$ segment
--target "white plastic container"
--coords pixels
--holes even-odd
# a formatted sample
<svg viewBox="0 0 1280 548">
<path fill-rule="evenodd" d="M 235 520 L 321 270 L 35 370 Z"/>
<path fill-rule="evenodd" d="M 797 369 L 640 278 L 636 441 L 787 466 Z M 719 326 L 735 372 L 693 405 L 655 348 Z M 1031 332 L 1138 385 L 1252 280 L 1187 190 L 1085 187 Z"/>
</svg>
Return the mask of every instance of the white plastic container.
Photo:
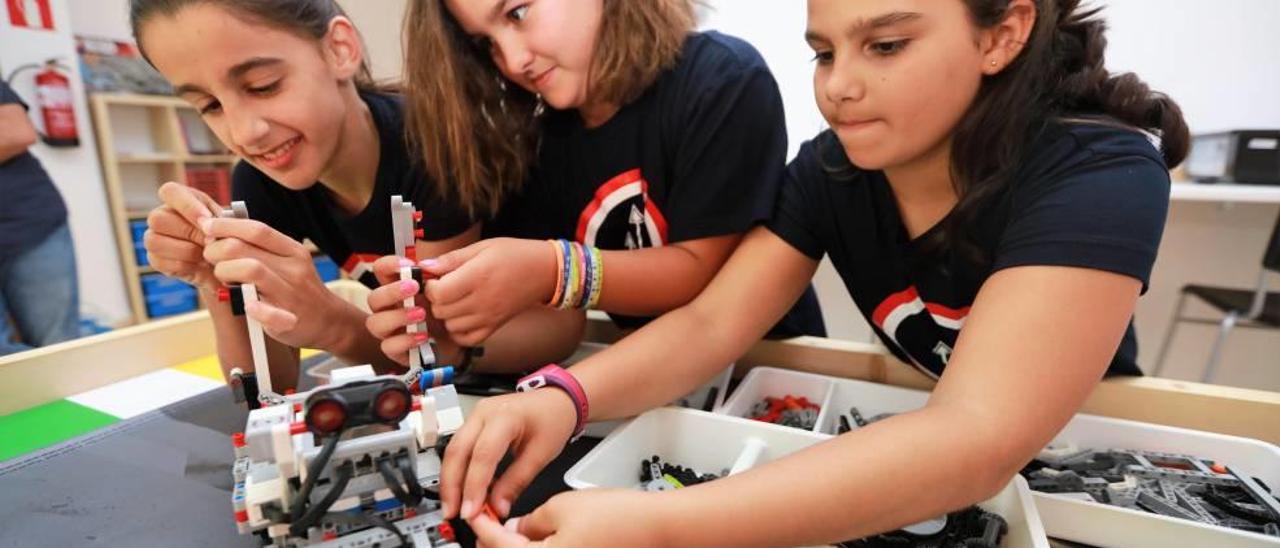
<svg viewBox="0 0 1280 548">
<path fill-rule="evenodd" d="M 839 379 L 833 381 L 833 391 L 830 399 L 820 415 L 817 428 L 820 433 L 834 435 L 838 433 L 840 414 L 849 414 L 851 407 L 856 407 L 861 415 L 868 420 L 878 415 L 888 413 L 898 414 L 922 408 L 927 402 L 930 393 L 924 391 L 908 389 L 864 381 Z"/>
<path fill-rule="evenodd" d="M 1177 546 L 1227 548 L 1266 546 L 1280 546 L 1280 538 L 1220 527 L 1046 493 L 1032 493 L 1049 536 L 1095 545 L 1146 548 Z M 1072 443 L 1082 448 L 1107 449 L 1128 449 L 1189 455 L 1222 463 L 1261 480 L 1273 489 L 1280 485 L 1280 447 L 1257 440 L 1166 426 L 1088 415 L 1076 415 L 1054 439 L 1054 444 Z"/>
<path fill-rule="evenodd" d="M 698 472 L 719 474 L 733 466 L 744 452 L 756 453 L 755 465 L 765 463 L 822 441 L 826 437 L 798 429 L 689 409 L 667 407 L 648 411 L 613 431 L 565 474 L 565 483 L 575 489 L 598 487 L 634 488 L 640 485 L 639 474 L 642 462 L 656 454 L 667 462 L 692 468 Z M 764 448 L 757 448 L 758 442 L 748 440 L 763 442 Z"/>
<path fill-rule="evenodd" d="M 789 395 L 798 398 L 803 397 L 820 406 L 818 419 L 812 431 L 817 432 L 822 424 L 822 416 L 826 411 L 836 382 L 833 378 L 821 375 L 786 370 L 768 367 L 757 367 L 749 371 L 719 412 L 730 416 L 749 418 L 753 406 L 769 397 L 781 398 Z"/>
<path fill-rule="evenodd" d="M 694 410 L 669 407 L 646 412 L 616 430 L 567 471 L 563 480 L 573 489 L 583 489 L 596 487 L 638 488 L 641 462 L 656 454 L 666 462 L 689 467 L 700 473 L 719 473 L 745 461 L 760 465 L 826 440 L 831 437 L 794 428 Z M 1049 548 L 1048 542 L 1025 481 L 1019 477 L 993 498 L 978 504 L 985 510 L 1001 515 L 1008 523 L 1009 529 L 1001 546 L 1007 548 Z"/>
</svg>

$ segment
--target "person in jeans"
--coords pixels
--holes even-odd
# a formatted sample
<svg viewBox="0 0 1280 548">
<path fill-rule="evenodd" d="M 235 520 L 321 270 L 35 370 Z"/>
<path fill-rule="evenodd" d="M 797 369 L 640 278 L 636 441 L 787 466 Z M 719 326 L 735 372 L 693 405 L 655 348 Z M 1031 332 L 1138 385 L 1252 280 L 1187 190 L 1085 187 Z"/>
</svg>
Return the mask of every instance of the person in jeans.
<svg viewBox="0 0 1280 548">
<path fill-rule="evenodd" d="M 28 107 L 6 83 L 0 81 L 0 197 L 0 281 L 0 356 L 72 339 L 79 335 L 79 305 L 74 250 L 63 199 L 40 163 L 27 149 L 37 141 L 37 134 L 26 113 Z"/>
</svg>

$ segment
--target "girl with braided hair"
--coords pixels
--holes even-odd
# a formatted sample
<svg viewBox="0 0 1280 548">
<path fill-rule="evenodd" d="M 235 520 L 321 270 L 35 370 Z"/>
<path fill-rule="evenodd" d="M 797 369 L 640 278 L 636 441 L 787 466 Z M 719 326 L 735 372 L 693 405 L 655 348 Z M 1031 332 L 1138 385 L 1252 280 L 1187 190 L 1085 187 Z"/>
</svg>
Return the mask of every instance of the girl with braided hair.
<svg viewBox="0 0 1280 548">
<path fill-rule="evenodd" d="M 462 500 L 463 512 L 487 546 L 518 546 L 553 539 L 556 545 L 788 546 L 824 543 L 889 531 L 993 497 L 1064 426 L 1105 374 L 1138 374 L 1131 315 L 1151 273 L 1168 208 L 1169 170 L 1185 158 L 1189 133 L 1177 105 L 1130 74 L 1112 74 L 1104 68 L 1105 24 L 1096 10 L 1068 0 L 809 0 L 806 39 L 814 51 L 814 95 L 829 128 L 804 145 L 788 167 L 771 220 L 749 233 L 714 280 L 696 299 L 568 370 L 581 390 L 542 389 L 485 401 L 452 440 L 444 466 L 444 501 Z M 737 475 L 685 489 L 664 492 L 588 491 L 563 494 L 504 528 L 477 511 L 485 501 L 500 509 L 545 464 L 583 422 L 631 416 L 670 401 L 744 353 L 804 289 L 824 255 L 830 256 L 859 310 L 892 354 L 938 381 L 927 404 Z M 494 462 L 510 446 L 516 458 L 490 487 Z M 665 382 L 651 382 L 652 369 L 661 365 Z"/>
</svg>

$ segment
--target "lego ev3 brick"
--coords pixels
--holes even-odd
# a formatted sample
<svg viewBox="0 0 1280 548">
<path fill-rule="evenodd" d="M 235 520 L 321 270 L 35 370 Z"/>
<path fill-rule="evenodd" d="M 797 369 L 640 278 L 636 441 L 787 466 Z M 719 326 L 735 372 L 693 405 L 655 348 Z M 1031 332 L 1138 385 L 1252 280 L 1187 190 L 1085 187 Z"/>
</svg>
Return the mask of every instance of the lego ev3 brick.
<svg viewBox="0 0 1280 548">
<path fill-rule="evenodd" d="M 405 430 L 392 431 L 346 440 L 339 444 L 321 473 L 323 477 L 331 476 L 335 468 L 345 462 L 352 461 L 359 463 L 367 457 L 375 458 L 385 454 L 394 454 L 405 452 L 416 454 L 416 441 L 413 432 Z M 300 468 L 307 468 L 322 450 L 308 440 L 301 450 L 301 460 L 303 464 Z"/>
</svg>

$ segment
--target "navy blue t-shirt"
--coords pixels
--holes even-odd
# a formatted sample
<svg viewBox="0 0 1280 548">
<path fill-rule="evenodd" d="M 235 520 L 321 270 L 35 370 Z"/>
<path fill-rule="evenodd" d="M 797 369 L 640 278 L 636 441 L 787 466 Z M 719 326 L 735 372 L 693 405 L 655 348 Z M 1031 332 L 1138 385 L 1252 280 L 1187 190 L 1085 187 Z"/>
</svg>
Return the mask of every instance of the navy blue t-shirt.
<svg viewBox="0 0 1280 548">
<path fill-rule="evenodd" d="M 786 141 L 783 107 L 778 87 L 764 60 L 752 46 L 739 39 L 714 32 L 690 34 L 675 67 L 662 74 L 642 96 L 623 107 L 602 126 L 587 128 L 576 110 L 548 112 L 544 117 L 537 169 L 520 197 L 510 200 L 485 234 L 536 238 L 566 238 L 607 250 L 650 248 L 691 240 L 742 233 L 769 217 L 785 163 Z M 815 294 L 810 290 L 771 334 L 775 336 L 825 335 Z M 650 319 L 612 314 L 614 321 L 622 327 L 638 327 Z"/>
<path fill-rule="evenodd" d="M 835 135 L 828 130 L 804 145 L 788 169 L 770 230 L 815 261 L 828 254 L 857 306 L 884 344 L 901 360 L 936 378 L 942 373 L 979 288 L 994 271 L 1028 265 L 1074 266 L 1114 272 L 1141 280 L 1145 292 L 1163 230 L 1169 202 L 1169 174 L 1161 155 L 1143 134 L 1103 123 L 1053 123 L 1037 138 L 1012 183 L 980 217 L 974 233 L 978 244 L 992 256 L 991 266 L 981 267 L 954 254 L 929 250 L 923 245 L 943 223 L 910 240 L 884 172 L 859 170 L 850 163 Z M 1107 373 L 1141 375 L 1136 363 L 1136 342 L 1131 321 Z"/>
<path fill-rule="evenodd" d="M 390 211 L 391 196 L 399 195 L 423 212 L 423 220 L 418 226 L 424 230 L 424 240 L 436 241 L 455 237 L 474 224 L 462 208 L 440 198 L 434 182 L 410 153 L 403 132 L 403 100 L 398 96 L 361 91 L 360 96 L 368 106 L 380 138 L 380 154 L 372 197 L 364 210 L 354 215 L 345 214 L 333 201 L 328 190 L 319 183 L 299 192 L 285 188 L 248 163 L 241 160 L 233 172 L 233 200 L 245 200 L 250 216 L 299 241 L 309 238 L 352 277 L 371 287 L 378 285 L 371 269 L 376 258 L 393 253 L 393 230 Z"/>
<path fill-rule="evenodd" d="M 24 151 L 0 165 L 0 253 L 1 257 L 12 257 L 40 243 L 67 221 L 67 212 L 63 199 L 39 161 L 28 151 Z M 18 104 L 25 110 L 29 107 L 4 81 L 0 80 L 0 104 Z"/>
</svg>

